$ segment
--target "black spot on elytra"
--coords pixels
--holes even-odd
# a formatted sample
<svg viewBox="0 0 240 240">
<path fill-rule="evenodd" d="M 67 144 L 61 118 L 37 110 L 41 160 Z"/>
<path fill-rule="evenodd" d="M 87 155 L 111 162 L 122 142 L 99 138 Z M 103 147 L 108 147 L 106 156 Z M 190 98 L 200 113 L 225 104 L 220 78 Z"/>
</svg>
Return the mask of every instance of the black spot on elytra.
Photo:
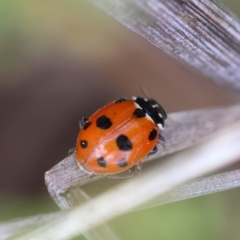
<svg viewBox="0 0 240 240">
<path fill-rule="evenodd" d="M 126 101 L 126 98 L 121 98 L 119 99 L 118 99 L 114 102 L 116 103 L 120 103 Z"/>
<path fill-rule="evenodd" d="M 80 146 L 83 148 L 87 148 L 88 146 L 88 142 L 85 140 L 81 140 L 80 142 Z"/>
<path fill-rule="evenodd" d="M 83 127 L 84 131 L 85 130 L 91 125 L 91 122 L 86 122 Z"/>
<path fill-rule="evenodd" d="M 157 130 L 156 129 L 152 129 L 150 133 L 149 132 L 149 137 L 147 138 L 151 141 L 154 140 L 157 136 Z"/>
<path fill-rule="evenodd" d="M 101 157 L 97 159 L 97 162 L 99 166 L 105 168 L 106 166 L 106 160 L 102 157 Z"/>
<path fill-rule="evenodd" d="M 106 117 L 108 116 L 102 115 L 104 116 L 99 117 L 96 122 L 97 127 L 101 129 L 107 129 L 111 127 L 112 123 L 110 119 L 111 118 Z"/>
<path fill-rule="evenodd" d="M 134 116 L 138 118 L 141 118 L 146 116 L 146 112 L 142 109 L 141 108 L 137 108 L 133 113 Z"/>
<path fill-rule="evenodd" d="M 122 134 L 118 136 L 116 140 L 116 143 L 118 147 L 121 151 L 130 151 L 132 148 L 132 143 L 128 138 L 128 137 Z"/>
<path fill-rule="evenodd" d="M 125 167 L 129 164 L 126 162 L 126 158 L 123 158 L 119 160 L 117 164 L 119 167 Z"/>
</svg>

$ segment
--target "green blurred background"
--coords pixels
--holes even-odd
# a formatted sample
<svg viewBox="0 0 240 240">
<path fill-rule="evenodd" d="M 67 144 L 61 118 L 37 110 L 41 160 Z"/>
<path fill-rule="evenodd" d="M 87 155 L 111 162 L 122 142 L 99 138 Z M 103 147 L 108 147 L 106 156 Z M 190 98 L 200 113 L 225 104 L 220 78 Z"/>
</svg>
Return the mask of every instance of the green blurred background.
<svg viewBox="0 0 240 240">
<path fill-rule="evenodd" d="M 129 97 L 133 95 L 141 95 L 140 86 L 146 86 L 150 95 L 160 102 L 168 112 L 228 104 L 234 102 L 233 97 L 197 73 L 180 64 L 139 36 L 129 30 L 84 1 L 25 1 L 10 0 L 0 2 L 0 141 L 0 220 L 5 221 L 14 218 L 56 211 L 57 207 L 48 195 L 44 182 L 44 173 L 67 155 L 68 150 L 74 147 L 78 130 L 78 122 L 81 116 L 88 116 L 106 103 L 120 97 Z M 117 234 L 124 240 L 145 239 L 240 239 L 240 230 L 239 189 L 233 190 L 125 215 L 114 220 L 110 224 Z M 84 187 L 94 195 L 117 183 L 116 180 L 106 179 Z M 236 0 L 228 1 L 223 2 L 240 16 L 240 2 Z"/>
</svg>

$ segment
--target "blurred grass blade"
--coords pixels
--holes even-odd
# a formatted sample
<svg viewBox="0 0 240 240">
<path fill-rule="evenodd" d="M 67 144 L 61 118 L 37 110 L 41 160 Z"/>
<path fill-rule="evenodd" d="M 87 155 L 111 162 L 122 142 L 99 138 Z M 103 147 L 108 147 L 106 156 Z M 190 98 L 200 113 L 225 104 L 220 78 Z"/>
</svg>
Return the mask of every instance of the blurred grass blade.
<svg viewBox="0 0 240 240">
<path fill-rule="evenodd" d="M 101 195 L 81 206 L 68 211 L 57 219 L 35 230 L 16 239 L 27 240 L 32 239 L 36 240 L 45 239 L 70 239 L 96 226 L 103 221 L 105 222 L 113 218 L 125 213 L 138 206 L 192 179 L 211 172 L 232 163 L 236 162 L 240 157 L 240 122 L 224 131 L 220 132 L 213 137 L 198 145 L 180 153 L 167 157 L 167 161 L 159 166 L 146 171 L 138 177 L 130 179 L 119 186 Z"/>
<path fill-rule="evenodd" d="M 162 196 L 156 198 L 146 203 L 140 207 L 134 210 L 138 211 L 143 209 L 150 208 L 177 201 L 188 199 L 201 196 L 218 192 L 240 187 L 240 169 L 232 171 L 221 173 L 216 175 L 208 176 L 210 177 L 201 178 L 186 184 L 180 186 L 168 193 Z"/>
</svg>

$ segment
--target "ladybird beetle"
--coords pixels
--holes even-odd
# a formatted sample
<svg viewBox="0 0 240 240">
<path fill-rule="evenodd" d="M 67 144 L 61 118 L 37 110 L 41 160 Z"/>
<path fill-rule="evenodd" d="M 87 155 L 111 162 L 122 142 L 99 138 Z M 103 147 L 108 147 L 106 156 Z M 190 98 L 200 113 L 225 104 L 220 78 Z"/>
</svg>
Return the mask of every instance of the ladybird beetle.
<svg viewBox="0 0 240 240">
<path fill-rule="evenodd" d="M 80 122 L 80 131 L 77 138 L 76 151 L 76 155 L 78 163 L 83 170 L 89 173 L 104 174 L 108 175 L 121 173 L 121 172 L 131 168 L 139 163 L 142 158 L 149 154 L 155 153 L 158 150 L 156 146 L 159 141 L 164 142 L 164 139 L 159 132 L 164 130 L 164 122 L 167 117 L 166 113 L 159 103 L 157 103 L 154 99 L 148 98 L 134 97 L 130 99 L 121 98 L 108 104 L 94 113 L 89 119 L 83 117 Z"/>
</svg>

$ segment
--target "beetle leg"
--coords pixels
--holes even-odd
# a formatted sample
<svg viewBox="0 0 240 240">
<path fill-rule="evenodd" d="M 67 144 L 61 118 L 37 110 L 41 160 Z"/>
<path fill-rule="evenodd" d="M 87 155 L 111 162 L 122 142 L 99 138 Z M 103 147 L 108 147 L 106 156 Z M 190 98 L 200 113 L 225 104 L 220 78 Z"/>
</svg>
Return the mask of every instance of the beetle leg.
<svg viewBox="0 0 240 240">
<path fill-rule="evenodd" d="M 76 149 L 77 148 L 72 148 L 68 150 L 68 155 L 70 155 L 74 153 Z"/>
<path fill-rule="evenodd" d="M 84 125 L 88 120 L 88 118 L 82 117 L 79 121 L 79 128 L 82 129 Z M 70 155 L 74 153 L 76 149 L 77 148 L 72 148 L 68 150 L 68 155 Z"/>
<path fill-rule="evenodd" d="M 158 150 L 157 146 L 155 146 L 152 150 L 152 151 L 147 154 L 150 155 L 155 154 Z"/>
<path fill-rule="evenodd" d="M 82 117 L 79 122 L 79 128 L 82 129 L 84 125 L 88 120 L 88 118 Z"/>
<path fill-rule="evenodd" d="M 160 134 L 159 133 L 158 139 L 160 143 L 164 144 L 165 142 L 165 138 Z"/>
</svg>

